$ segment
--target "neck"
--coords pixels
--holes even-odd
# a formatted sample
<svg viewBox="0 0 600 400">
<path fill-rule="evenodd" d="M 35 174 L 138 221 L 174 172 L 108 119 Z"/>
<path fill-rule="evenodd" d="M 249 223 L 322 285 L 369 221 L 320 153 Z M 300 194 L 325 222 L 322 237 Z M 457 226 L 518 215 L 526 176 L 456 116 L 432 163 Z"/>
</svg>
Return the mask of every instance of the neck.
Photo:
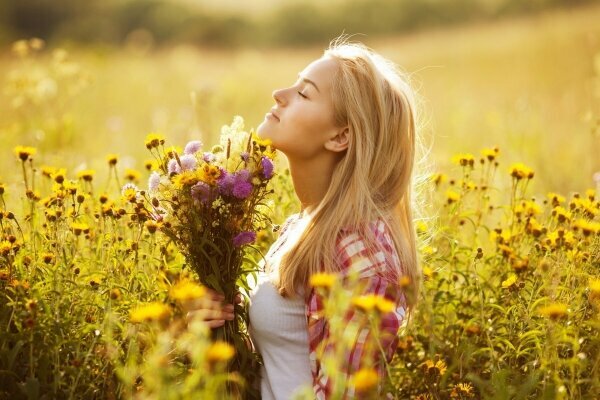
<svg viewBox="0 0 600 400">
<path fill-rule="evenodd" d="M 301 203 L 301 212 L 303 217 L 308 216 L 312 216 L 316 208 L 324 197 L 329 187 L 334 169 L 338 161 L 333 158 L 325 157 L 321 159 L 307 160 L 297 160 L 289 159 L 290 171 L 295 191 Z"/>
</svg>

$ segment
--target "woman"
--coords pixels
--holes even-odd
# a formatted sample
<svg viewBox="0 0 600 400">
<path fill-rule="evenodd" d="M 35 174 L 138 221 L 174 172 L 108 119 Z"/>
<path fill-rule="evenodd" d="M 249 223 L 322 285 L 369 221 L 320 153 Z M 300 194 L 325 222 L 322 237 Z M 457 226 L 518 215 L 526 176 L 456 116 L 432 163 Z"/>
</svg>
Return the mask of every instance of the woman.
<svg viewBox="0 0 600 400">
<path fill-rule="evenodd" d="M 249 310 L 250 323 L 249 332 L 256 349 L 263 357 L 260 386 L 263 399 L 287 399 L 302 386 L 310 385 L 317 399 L 362 397 L 351 379 L 368 358 L 375 359 L 380 384 L 384 381 L 386 371 L 383 355 L 388 363 L 395 352 L 399 330 L 409 310 L 414 307 L 420 282 L 411 207 L 411 181 L 415 149 L 415 95 L 394 64 L 359 43 L 350 43 L 341 38 L 333 41 L 322 57 L 309 64 L 299 75 L 294 86 L 274 91 L 273 96 L 276 104 L 257 129 L 258 136 L 268 140 L 287 157 L 295 191 L 301 203 L 301 212 L 290 216 L 282 226 L 279 237 L 266 256 L 266 268 L 250 295 Z M 354 326 L 352 346 L 345 352 L 337 371 L 326 371 L 320 360 L 327 354 L 334 354 L 339 344 L 330 339 L 330 321 L 323 314 L 323 301 L 318 290 L 310 286 L 310 277 L 317 272 L 337 273 L 342 279 L 354 272 L 358 275 L 358 284 L 347 288 L 359 295 L 376 294 L 393 302 L 393 310 L 382 315 L 379 330 L 382 348 L 378 350 L 365 313 L 356 309 L 340 310 L 350 326 Z M 233 318 L 233 306 L 229 304 L 207 317 L 210 325 L 216 327 Z"/>
</svg>

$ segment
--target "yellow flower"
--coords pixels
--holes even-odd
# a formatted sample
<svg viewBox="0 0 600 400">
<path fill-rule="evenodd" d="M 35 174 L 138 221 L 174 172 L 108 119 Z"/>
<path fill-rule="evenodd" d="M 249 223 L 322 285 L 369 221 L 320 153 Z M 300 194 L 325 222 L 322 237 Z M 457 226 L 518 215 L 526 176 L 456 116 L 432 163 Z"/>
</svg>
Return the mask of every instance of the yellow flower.
<svg viewBox="0 0 600 400">
<path fill-rule="evenodd" d="M 543 230 L 543 226 L 539 223 L 538 223 L 536 219 L 532 217 L 533 218 L 530 218 L 526 225 L 526 231 L 531 234 L 535 237 L 539 237 L 541 234 Z"/>
<path fill-rule="evenodd" d="M 440 173 L 435 173 L 431 175 L 430 179 L 434 182 L 436 186 L 438 186 L 442 183 L 446 182 L 447 180 L 448 179 L 446 174 Z"/>
<path fill-rule="evenodd" d="M 130 312 L 130 318 L 131 322 L 137 323 L 155 321 L 162 321 L 168 318 L 171 314 L 170 310 L 168 306 L 162 303 L 158 302 L 152 302 L 140 306 Z"/>
<path fill-rule="evenodd" d="M 539 314 L 548 317 L 553 320 L 561 318 L 567 316 L 568 307 L 566 304 L 560 303 L 552 303 L 547 306 L 541 307 L 538 310 Z"/>
<path fill-rule="evenodd" d="M 156 133 L 151 133 L 146 136 L 145 142 L 145 146 L 150 150 L 150 149 L 158 147 L 160 145 L 164 145 L 165 141 L 164 136 L 161 135 Z"/>
<path fill-rule="evenodd" d="M 82 232 L 87 233 L 89 232 L 89 227 L 88 225 L 84 223 L 75 222 L 71 224 L 71 227 L 74 232 L 75 235 L 79 236 Z"/>
<path fill-rule="evenodd" d="M 35 148 L 27 146 L 17 146 L 13 149 L 16 155 L 20 160 L 24 162 L 26 161 L 35 155 L 37 150 Z"/>
<path fill-rule="evenodd" d="M 591 189 L 587 189 L 585 193 L 586 193 L 586 196 L 590 201 L 594 201 L 596 195 L 596 191 L 597 190 L 589 188 Z"/>
<path fill-rule="evenodd" d="M 451 158 L 452 162 L 453 162 L 462 166 L 469 166 L 473 167 L 474 165 L 474 157 L 472 154 L 468 153 L 460 153 L 455 155 Z"/>
<path fill-rule="evenodd" d="M 124 175 L 125 179 L 130 181 L 134 181 L 136 182 L 140 179 L 141 175 L 137 170 L 131 169 L 126 169 Z"/>
<path fill-rule="evenodd" d="M 203 175 L 199 169 L 198 171 L 184 171 L 172 177 L 172 181 L 175 188 L 180 189 L 186 186 L 191 186 L 195 184 L 202 179 Z"/>
<path fill-rule="evenodd" d="M 521 202 L 514 207 L 515 216 L 520 217 L 523 213 L 526 216 L 533 216 L 541 213 L 542 211 L 539 205 L 533 201 L 526 201 Z"/>
<path fill-rule="evenodd" d="M 469 383 L 459 383 L 454 386 L 454 387 L 451 392 L 450 397 L 452 398 L 473 397 L 474 397 L 473 388 L 473 386 Z"/>
<path fill-rule="evenodd" d="M 66 170 L 65 168 L 61 168 L 59 169 L 55 169 L 51 176 L 51 177 L 56 183 L 61 184 L 63 183 L 66 177 Z"/>
<path fill-rule="evenodd" d="M 435 362 L 431 360 L 427 360 L 422 364 L 421 365 L 425 367 L 425 372 L 432 375 L 438 375 L 442 376 L 445 372 L 447 370 L 447 366 L 443 360 L 439 360 Z"/>
<path fill-rule="evenodd" d="M 492 149 L 486 148 L 482 149 L 481 152 L 482 156 L 488 159 L 490 162 L 495 160 L 499 153 L 499 147 L 498 149 L 497 147 Z"/>
<path fill-rule="evenodd" d="M 559 194 L 551 192 L 550 191 L 547 195 L 547 197 L 551 200 L 553 208 L 554 207 L 556 207 L 565 202 L 565 197 L 564 197 Z"/>
<path fill-rule="evenodd" d="M 460 199 L 460 194 L 451 189 L 449 189 L 446 191 L 446 195 L 448 203 L 449 204 L 456 202 Z"/>
<path fill-rule="evenodd" d="M 514 178 L 518 180 L 525 179 L 529 179 L 533 178 L 534 174 L 534 172 L 531 168 L 527 166 L 522 163 L 516 163 L 511 165 L 509 169 L 510 175 Z"/>
<path fill-rule="evenodd" d="M 417 233 L 426 233 L 428 228 L 427 229 L 427 224 L 421 221 L 419 221 L 414 225 L 416 225 L 416 229 Z"/>
<path fill-rule="evenodd" d="M 203 297 L 206 293 L 206 289 L 202 286 L 192 281 L 188 280 L 181 280 L 170 289 L 170 297 L 175 300 L 184 301 L 188 301 L 196 299 Z"/>
<path fill-rule="evenodd" d="M 106 157 L 107 163 L 108 161 L 109 166 L 113 166 L 117 164 L 118 160 L 118 155 L 116 154 L 108 154 Z"/>
<path fill-rule="evenodd" d="M 206 356 L 207 361 L 211 363 L 216 362 L 225 362 L 232 358 L 235 354 L 235 349 L 229 343 L 222 341 L 216 341 L 209 347 L 207 351 Z"/>
<path fill-rule="evenodd" d="M 352 304 L 363 311 L 368 312 L 376 309 L 377 310 L 382 313 L 387 313 L 392 312 L 396 308 L 394 302 L 387 299 L 382 296 L 374 294 L 369 294 L 360 296 L 352 298 Z"/>
<path fill-rule="evenodd" d="M 366 392 L 374 388 L 377 384 L 379 380 L 379 377 L 376 370 L 372 368 L 361 368 L 353 374 L 352 378 L 352 383 L 354 387 L 357 392 Z"/>
<path fill-rule="evenodd" d="M 600 303 L 600 279 L 591 279 L 589 283 L 589 295 L 590 301 L 598 301 L 599 305 Z"/>
<path fill-rule="evenodd" d="M 82 179 L 89 182 L 92 181 L 93 177 L 94 176 L 96 172 L 95 171 L 90 169 L 85 169 L 87 170 L 83 170 L 77 173 L 77 177 L 78 179 Z"/>
<path fill-rule="evenodd" d="M 220 169 L 215 165 L 204 164 L 199 171 L 198 169 L 199 179 L 206 183 L 210 185 L 215 185 L 218 178 L 220 177 L 221 173 Z"/>
<path fill-rule="evenodd" d="M 331 288 L 334 284 L 337 278 L 336 274 L 330 273 L 314 273 L 310 278 L 310 285 L 314 287 L 318 287 Z"/>
<path fill-rule="evenodd" d="M 156 160 L 153 160 L 149 159 L 144 161 L 144 166 L 148 171 L 157 170 L 158 170 L 158 164 Z"/>
<path fill-rule="evenodd" d="M 52 175 L 56 172 L 57 168 L 45 165 L 41 167 L 41 169 L 42 175 L 48 178 L 52 178 Z"/>
<path fill-rule="evenodd" d="M 272 145 L 272 140 L 267 138 L 267 139 L 260 138 L 256 133 L 252 132 L 252 139 L 260 146 L 268 146 Z"/>
<path fill-rule="evenodd" d="M 435 273 L 435 272 L 432 268 L 428 266 L 424 266 L 422 270 L 423 274 L 423 275 L 425 278 L 426 279 L 430 279 Z"/>
<path fill-rule="evenodd" d="M 584 236 L 588 236 L 592 234 L 597 234 L 600 230 L 600 223 L 593 221 L 588 221 L 584 219 L 578 219 L 578 220 L 574 222 L 573 228 L 576 230 L 581 229 L 582 232 Z"/>
<path fill-rule="evenodd" d="M 561 222 L 570 221 L 571 219 L 572 214 L 564 208 L 561 206 L 556 206 L 552 211 L 552 216 L 556 217 L 559 222 Z"/>
<path fill-rule="evenodd" d="M 146 220 L 144 224 L 147 229 L 148 229 L 149 233 L 154 234 L 158 229 L 161 225 L 160 223 L 152 220 Z"/>
<path fill-rule="evenodd" d="M 515 286 L 517 280 L 517 276 L 514 274 L 510 274 L 508 278 L 501 283 L 502 288 L 506 288 L 508 289 L 513 287 L 514 286 Z"/>
</svg>

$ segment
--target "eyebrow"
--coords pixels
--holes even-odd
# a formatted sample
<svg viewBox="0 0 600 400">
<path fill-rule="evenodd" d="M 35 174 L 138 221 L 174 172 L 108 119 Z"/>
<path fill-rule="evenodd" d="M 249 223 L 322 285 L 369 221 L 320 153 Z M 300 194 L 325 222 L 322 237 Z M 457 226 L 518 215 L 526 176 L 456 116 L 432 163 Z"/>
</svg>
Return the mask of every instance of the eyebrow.
<svg viewBox="0 0 600 400">
<path fill-rule="evenodd" d="M 302 82 L 303 81 L 305 82 L 313 85 L 317 91 L 318 92 L 320 93 L 319 89 L 316 84 L 312 81 L 306 78 L 302 78 Z M 298 74 L 298 78 L 300 78 L 300 74 Z"/>
</svg>

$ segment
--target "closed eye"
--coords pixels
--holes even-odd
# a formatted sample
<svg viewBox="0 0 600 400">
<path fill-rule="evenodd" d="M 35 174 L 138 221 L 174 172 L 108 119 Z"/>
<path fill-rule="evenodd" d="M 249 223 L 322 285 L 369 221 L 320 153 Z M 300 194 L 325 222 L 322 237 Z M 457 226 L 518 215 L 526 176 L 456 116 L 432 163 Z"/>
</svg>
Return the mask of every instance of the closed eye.
<svg viewBox="0 0 600 400">
<path fill-rule="evenodd" d="M 307 96 L 298 91 L 297 93 L 301 96 L 306 99 L 309 98 Z"/>
</svg>

